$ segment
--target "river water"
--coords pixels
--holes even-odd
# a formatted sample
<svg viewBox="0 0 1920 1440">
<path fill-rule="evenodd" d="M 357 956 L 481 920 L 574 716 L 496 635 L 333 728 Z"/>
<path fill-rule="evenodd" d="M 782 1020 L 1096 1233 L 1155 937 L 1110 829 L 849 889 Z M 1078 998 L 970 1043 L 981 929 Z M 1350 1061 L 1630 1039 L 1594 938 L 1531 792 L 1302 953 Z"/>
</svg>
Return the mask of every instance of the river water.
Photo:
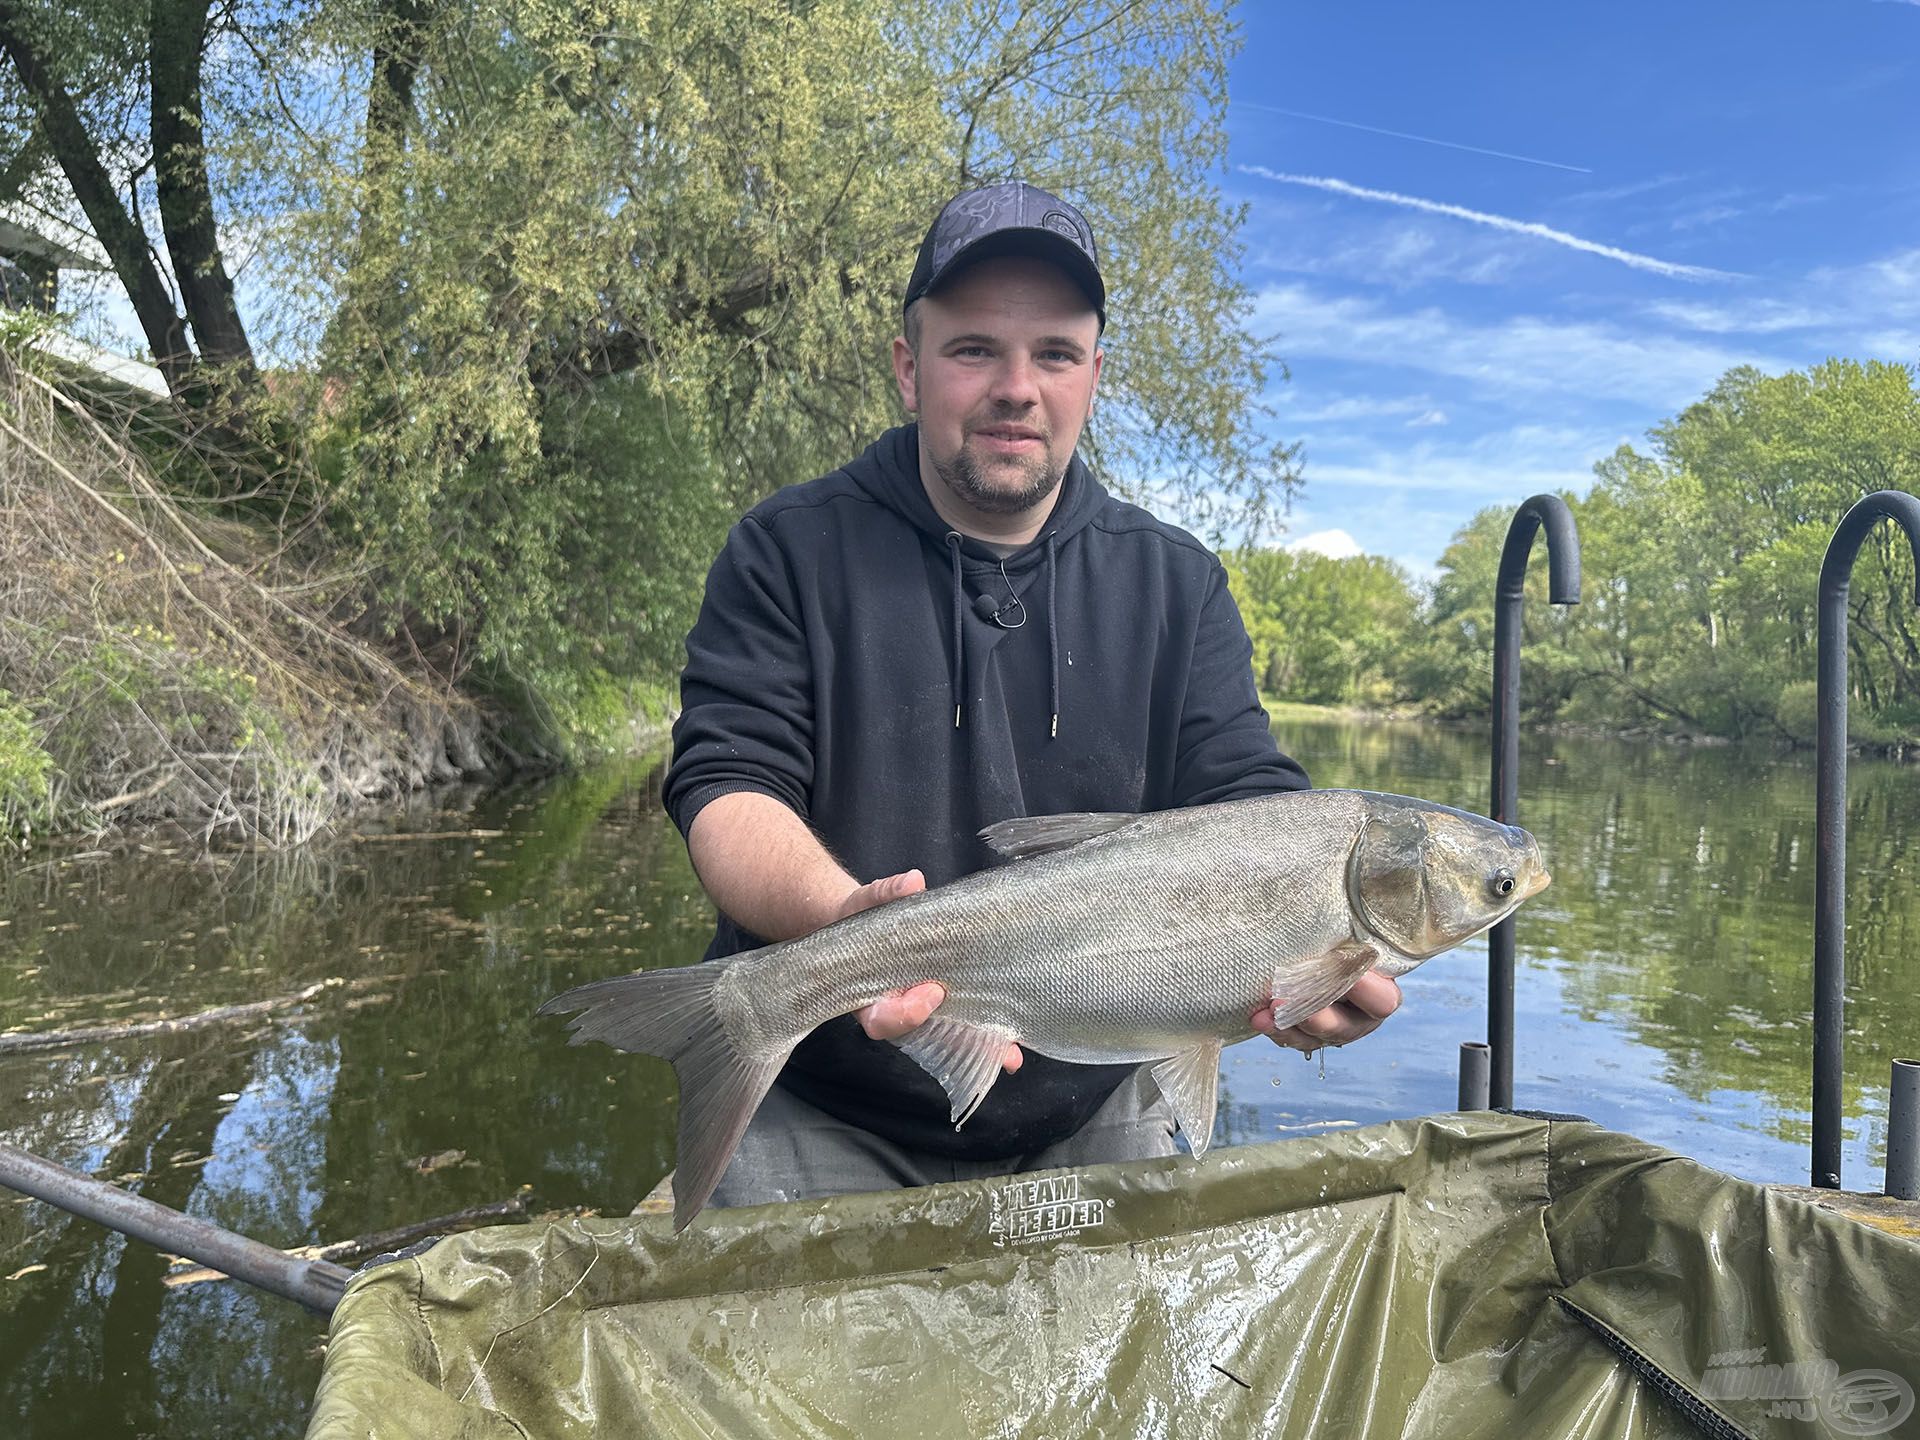
<svg viewBox="0 0 1920 1440">
<path fill-rule="evenodd" d="M 343 982 L 272 1016 L 169 1036 L 0 1058 L 0 1137 L 277 1246 L 334 1241 L 524 1193 L 535 1209 L 581 1206 L 621 1214 L 672 1165 L 675 1085 L 664 1063 L 563 1043 L 558 1023 L 533 1018 L 540 1001 L 577 981 L 699 958 L 711 916 L 657 797 L 657 759 L 622 762 L 533 790 L 420 804 L 377 833 L 338 836 L 291 855 L 188 856 L 156 843 L 127 855 L 27 856 L 0 875 L 0 1029 L 48 1030 L 182 1014 Z M 1812 760 L 1807 755 L 1529 735 L 1523 748 L 1521 818 L 1540 838 L 1556 883 L 1521 912 L 1515 1104 L 1586 1115 L 1750 1179 L 1806 1183 L 1814 837 Z M 34 1202 L 0 1196 L 0 1416 L 23 1416 L 28 1437 L 298 1436 L 319 1375 L 324 1326 L 294 1305 L 225 1282 L 170 1287 L 159 1254 Z M 1226 1052 L 1218 1140 L 1236 1144 L 1453 1108 L 1459 1042 L 1485 1037 L 1485 949 L 1478 941 L 1407 976 L 1403 1011 L 1370 1040 L 1310 1061 L 1257 1040 Z M 1920 1048 L 1917 894 L 1920 787 L 1911 768 L 1857 760 L 1851 783 L 1846 1185 L 1878 1189 L 1889 1060 Z M 1320 785 L 1392 789 L 1484 811 L 1485 738 L 1431 726 L 1322 720 L 1275 727 Z"/>
</svg>

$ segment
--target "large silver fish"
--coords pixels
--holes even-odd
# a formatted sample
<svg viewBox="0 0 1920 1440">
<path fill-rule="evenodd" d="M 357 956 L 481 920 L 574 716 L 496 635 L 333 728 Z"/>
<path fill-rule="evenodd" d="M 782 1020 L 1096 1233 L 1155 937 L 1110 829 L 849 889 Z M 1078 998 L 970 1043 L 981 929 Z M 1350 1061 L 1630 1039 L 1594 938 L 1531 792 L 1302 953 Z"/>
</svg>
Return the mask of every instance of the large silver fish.
<svg viewBox="0 0 1920 1440">
<path fill-rule="evenodd" d="M 1535 841 L 1525 830 L 1412 798 L 1322 789 L 1146 814 L 1080 814 L 1006 820 L 981 835 L 1008 863 L 858 914 L 807 936 L 710 963 L 634 974 L 583 985 L 546 1002 L 540 1014 L 572 1012 L 573 1044 L 592 1039 L 671 1060 L 681 1087 L 674 1228 L 683 1228 L 706 1203 L 755 1111 L 795 1045 L 817 1026 L 918 981 L 939 980 L 947 994 L 937 1012 L 898 1043 L 946 1088 L 955 1125 L 962 1125 L 995 1083 L 1008 1041 L 1072 1063 L 1147 1063 L 1198 1156 L 1210 1144 L 1221 1047 L 1253 1036 L 1249 1017 L 1271 1003 L 1277 1027 L 1288 1026 L 1338 1000 L 1367 969 L 1396 976 L 1493 925 L 1550 882 Z"/>
</svg>

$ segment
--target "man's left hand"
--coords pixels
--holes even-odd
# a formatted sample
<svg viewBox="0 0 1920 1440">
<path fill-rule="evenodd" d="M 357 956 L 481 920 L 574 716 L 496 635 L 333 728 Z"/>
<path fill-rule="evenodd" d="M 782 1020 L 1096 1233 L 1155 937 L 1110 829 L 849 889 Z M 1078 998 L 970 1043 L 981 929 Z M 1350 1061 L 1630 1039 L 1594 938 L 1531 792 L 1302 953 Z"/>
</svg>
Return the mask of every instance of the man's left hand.
<svg viewBox="0 0 1920 1440">
<path fill-rule="evenodd" d="M 1369 1034 L 1399 1007 L 1401 995 L 1397 981 L 1368 970 L 1341 1000 L 1285 1029 L 1275 1030 L 1271 1007 L 1263 1008 L 1251 1017 L 1252 1026 L 1278 1044 L 1310 1054 L 1326 1046 L 1342 1046 Z"/>
</svg>

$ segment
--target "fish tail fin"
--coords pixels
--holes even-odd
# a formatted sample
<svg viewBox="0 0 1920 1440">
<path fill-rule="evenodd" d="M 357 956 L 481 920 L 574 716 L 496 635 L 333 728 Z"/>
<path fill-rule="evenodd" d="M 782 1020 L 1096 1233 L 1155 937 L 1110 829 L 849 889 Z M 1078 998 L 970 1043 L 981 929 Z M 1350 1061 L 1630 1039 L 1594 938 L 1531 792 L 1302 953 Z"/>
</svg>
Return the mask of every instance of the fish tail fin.
<svg viewBox="0 0 1920 1440">
<path fill-rule="evenodd" d="M 545 1002 L 538 1014 L 577 1012 L 569 1022 L 572 1045 L 595 1039 L 622 1050 L 654 1055 L 672 1062 L 679 1085 L 678 1155 L 674 1181 L 674 1230 L 682 1230 L 704 1206 L 721 1179 L 746 1128 L 797 1041 L 759 1055 L 741 1054 L 730 1038 L 715 1003 L 715 987 L 729 965 L 710 963 L 627 975 L 580 986 Z"/>
</svg>

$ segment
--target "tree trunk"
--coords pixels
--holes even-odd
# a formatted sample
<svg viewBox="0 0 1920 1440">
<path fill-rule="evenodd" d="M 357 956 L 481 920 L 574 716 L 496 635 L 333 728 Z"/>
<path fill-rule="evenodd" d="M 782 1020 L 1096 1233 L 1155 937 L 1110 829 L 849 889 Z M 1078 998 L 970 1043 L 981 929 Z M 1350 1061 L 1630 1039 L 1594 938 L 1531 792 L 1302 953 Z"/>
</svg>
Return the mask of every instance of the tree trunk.
<svg viewBox="0 0 1920 1440">
<path fill-rule="evenodd" d="M 368 260 L 392 244 L 396 218 L 393 173 L 415 122 L 414 90 L 427 42 L 428 0 L 382 0 L 377 13 L 377 37 L 372 47 L 360 177 L 360 207 L 354 252 L 348 269 L 349 305 L 365 313 L 370 323 L 384 330 L 397 302 L 391 287 L 377 279 L 370 285 L 363 284 Z"/>
<path fill-rule="evenodd" d="M 150 130 L 155 156 L 156 186 L 163 232 L 186 313 L 204 362 L 238 366 L 241 381 L 254 379 L 254 358 L 235 303 L 232 281 L 226 271 L 218 237 L 204 147 L 201 78 L 210 0 L 151 0 L 149 15 Z"/>
<path fill-rule="evenodd" d="M 0 42 L 35 107 L 41 131 L 130 299 L 156 363 L 173 395 L 180 396 L 188 385 L 194 363 L 183 319 L 178 315 L 141 230 L 121 202 L 74 103 L 35 48 L 20 20 L 15 0 L 0 0 Z"/>
</svg>

